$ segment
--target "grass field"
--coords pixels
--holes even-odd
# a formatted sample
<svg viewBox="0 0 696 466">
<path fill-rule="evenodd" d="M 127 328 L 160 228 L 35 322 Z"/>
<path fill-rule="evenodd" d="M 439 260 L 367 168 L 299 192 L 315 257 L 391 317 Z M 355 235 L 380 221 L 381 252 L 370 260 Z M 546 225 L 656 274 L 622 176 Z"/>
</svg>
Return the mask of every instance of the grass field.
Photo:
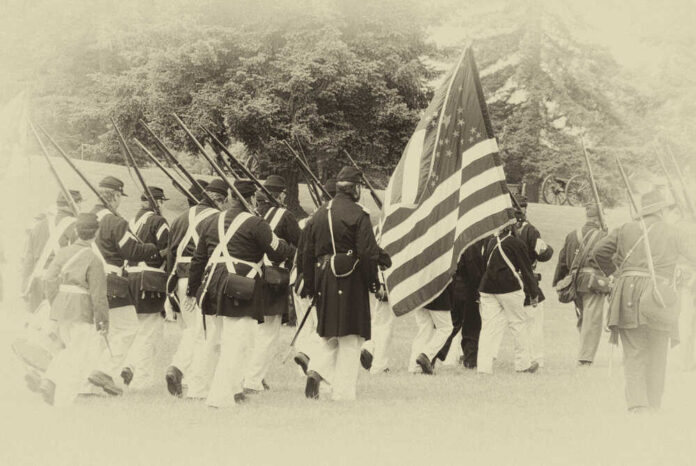
<svg viewBox="0 0 696 466">
<path fill-rule="evenodd" d="M 222 410 L 210 410 L 201 403 L 170 398 L 162 379 L 150 389 L 127 392 L 121 399 L 84 398 L 71 408 L 51 409 L 24 387 L 22 369 L 9 350 L 9 341 L 20 331 L 22 315 L 16 294 L 17 280 L 9 274 L 21 252 L 20 234 L 32 215 L 52 203 L 57 189 L 46 172 L 8 180 L 2 188 L 17 191 L 17 201 L 6 208 L 2 234 L 9 262 L 5 270 L 6 294 L 0 327 L 0 465 L 73 464 L 77 465 L 246 464 L 302 464 L 307 465 L 380 464 L 576 464 L 581 465 L 696 464 L 696 373 L 682 373 L 672 363 L 662 412 L 640 418 L 625 413 L 620 351 L 614 351 L 613 374 L 609 369 L 609 348 L 603 340 L 596 366 L 590 369 L 577 369 L 574 362 L 577 340 L 573 308 L 558 304 L 549 285 L 553 264 L 541 266 L 546 296 L 546 366 L 535 375 L 513 373 L 511 343 L 507 337 L 494 375 L 482 376 L 459 367 L 438 367 L 435 377 L 407 374 L 405 365 L 415 328 L 412 316 L 398 318 L 391 353 L 393 365 L 391 374 L 375 376 L 360 372 L 357 402 L 339 404 L 326 401 L 309 401 L 303 398 L 304 380 L 291 362 L 283 366 L 280 361 L 292 331 L 284 327 L 278 352 L 267 379 L 273 391 L 256 396 L 245 406 Z M 566 233 L 582 223 L 582 209 L 532 204 L 528 216 L 557 251 Z M 158 360 L 162 375 L 179 337 L 176 324 L 167 324 L 165 341 Z M 82 163 L 94 181 L 108 171 L 126 180 L 128 194 L 137 192 L 122 168 Z M 164 213 L 170 217 L 185 206 L 180 196 L 173 196 Z M 170 186 L 160 175 L 148 170 L 145 177 L 162 186 Z M 136 207 L 135 196 L 131 196 L 122 210 L 131 215 Z M 610 213 L 610 224 L 617 225 L 623 217 L 619 211 Z"/>
</svg>

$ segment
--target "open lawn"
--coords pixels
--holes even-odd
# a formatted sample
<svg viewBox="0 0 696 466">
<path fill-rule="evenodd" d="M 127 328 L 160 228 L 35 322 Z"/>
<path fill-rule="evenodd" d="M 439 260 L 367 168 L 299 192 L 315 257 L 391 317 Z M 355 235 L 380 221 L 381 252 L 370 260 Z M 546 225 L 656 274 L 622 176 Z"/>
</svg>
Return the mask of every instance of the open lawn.
<svg viewBox="0 0 696 466">
<path fill-rule="evenodd" d="M 23 314 L 17 297 L 17 278 L 11 274 L 21 253 L 21 232 L 36 212 L 52 203 L 57 189 L 37 158 L 31 165 L 41 169 L 37 175 L 8 178 L 3 187 L 16 202 L 6 207 L 2 233 L 9 263 L 3 271 L 7 296 L 0 315 L 0 465 L 73 464 L 77 465 L 272 464 L 336 465 L 349 464 L 577 464 L 581 465 L 696 464 L 696 373 L 683 373 L 672 363 L 662 412 L 637 418 L 625 413 L 620 349 L 614 351 L 612 372 L 608 345 L 603 341 L 596 366 L 589 369 L 575 368 L 576 335 L 574 310 L 557 302 L 549 284 L 555 263 L 541 266 L 546 297 L 546 366 L 534 375 L 513 373 L 511 343 L 507 336 L 494 375 L 482 376 L 463 368 L 438 366 L 435 376 L 409 375 L 405 368 L 415 328 L 413 316 L 398 318 L 391 353 L 393 364 L 392 373 L 374 377 L 361 370 L 357 402 L 339 404 L 327 401 L 307 401 L 303 395 L 304 381 L 294 363 L 280 364 L 293 330 L 285 326 L 268 379 L 272 391 L 256 396 L 245 406 L 213 411 L 203 404 L 169 397 L 162 377 L 180 335 L 176 324 L 168 324 L 159 359 L 161 377 L 151 389 L 126 392 L 122 398 L 81 398 L 73 408 L 51 409 L 24 387 L 22 367 L 9 350 L 10 340 L 20 331 Z M 582 223 L 583 209 L 532 204 L 528 213 L 546 241 L 559 251 L 566 233 Z M 136 191 L 124 168 L 82 162 L 95 183 L 104 173 L 117 174 L 127 183 L 126 192 L 134 195 Z M 185 207 L 182 197 L 174 194 L 164 213 L 171 218 Z M 170 187 L 160 174 L 147 169 L 146 176 L 153 184 Z M 136 208 L 136 196 L 130 196 L 122 211 L 130 216 Z M 610 224 L 615 227 L 623 217 L 621 211 L 610 212 Z M 71 186 L 81 186 L 71 177 Z"/>
</svg>

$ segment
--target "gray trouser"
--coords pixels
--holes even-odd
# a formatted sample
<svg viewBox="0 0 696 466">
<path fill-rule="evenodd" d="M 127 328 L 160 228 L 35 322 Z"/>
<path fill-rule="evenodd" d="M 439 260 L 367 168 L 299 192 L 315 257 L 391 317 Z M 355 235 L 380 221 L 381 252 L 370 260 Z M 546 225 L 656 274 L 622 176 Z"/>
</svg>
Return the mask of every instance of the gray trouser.
<svg viewBox="0 0 696 466">
<path fill-rule="evenodd" d="M 659 408 L 664 389 L 669 336 L 669 332 L 650 329 L 646 325 L 633 329 L 620 329 L 619 332 L 624 353 L 625 394 L 628 408 L 641 407 Z"/>
<path fill-rule="evenodd" d="M 605 299 L 604 295 L 593 293 L 581 293 L 579 295 L 582 305 L 582 317 L 579 329 L 580 335 L 580 340 L 577 360 L 593 362 L 597 351 L 601 336 L 603 327 L 603 315 Z"/>
</svg>

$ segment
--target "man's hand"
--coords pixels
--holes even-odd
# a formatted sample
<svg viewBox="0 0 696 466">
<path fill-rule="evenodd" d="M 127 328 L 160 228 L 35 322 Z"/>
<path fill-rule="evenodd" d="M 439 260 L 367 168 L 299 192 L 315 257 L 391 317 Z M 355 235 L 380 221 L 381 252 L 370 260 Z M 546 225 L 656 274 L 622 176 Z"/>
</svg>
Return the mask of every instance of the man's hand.
<svg viewBox="0 0 696 466">
<path fill-rule="evenodd" d="M 196 306 L 196 297 L 193 297 L 187 296 L 182 303 L 182 310 L 185 312 L 192 312 L 195 310 Z"/>
<path fill-rule="evenodd" d="M 375 294 L 376 299 L 381 302 L 387 302 L 388 300 L 388 294 L 385 285 L 380 283 L 380 287 L 379 288 Z"/>
<path fill-rule="evenodd" d="M 537 307 L 537 306 L 539 303 L 539 297 L 537 296 L 530 299 L 530 303 L 532 307 Z"/>
</svg>

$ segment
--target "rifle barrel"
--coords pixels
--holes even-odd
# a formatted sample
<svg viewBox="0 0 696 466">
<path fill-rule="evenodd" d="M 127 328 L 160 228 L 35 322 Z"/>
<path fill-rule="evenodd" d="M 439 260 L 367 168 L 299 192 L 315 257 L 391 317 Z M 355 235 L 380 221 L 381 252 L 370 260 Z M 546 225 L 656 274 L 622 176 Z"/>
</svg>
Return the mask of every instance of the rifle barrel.
<svg viewBox="0 0 696 466">
<path fill-rule="evenodd" d="M 96 196 L 101 203 L 113 214 L 120 217 L 117 211 L 105 200 L 101 194 L 75 165 L 63 150 L 41 125 L 37 123 L 39 129 L 46 137 L 67 163 L 77 174 L 88 187 Z"/>
<path fill-rule="evenodd" d="M 591 165 L 585 143 L 584 138 L 585 137 L 581 137 L 581 142 L 585 161 L 592 190 L 592 193 L 598 208 L 598 214 L 600 225 L 603 230 L 607 230 L 607 224 L 604 215 L 601 201 Z"/>
<path fill-rule="evenodd" d="M 32 122 L 30 120 L 29 125 L 35 138 L 38 143 L 51 171 L 59 186 L 59 187 L 75 216 L 79 215 L 79 209 L 69 190 L 60 177 L 55 167 L 51 161 L 46 148 L 39 136 Z"/>
<path fill-rule="evenodd" d="M 374 187 L 370 182 L 361 169 L 350 155 L 347 150 L 343 149 L 343 151 L 350 161 L 355 168 L 359 171 L 362 178 L 365 183 L 370 191 L 372 197 L 379 209 L 382 209 L 383 205 L 382 201 L 379 197 Z"/>
<path fill-rule="evenodd" d="M 180 118 L 174 113 L 172 114 L 179 125 L 194 143 L 198 150 L 209 163 L 216 172 L 228 186 L 231 191 L 236 195 L 244 207 L 252 214 L 259 216 L 258 212 L 249 204 L 236 188 L 233 183 L 231 183 L 224 173 L 214 160 L 208 155 L 203 147 Z"/>
<path fill-rule="evenodd" d="M 289 144 L 287 141 L 283 141 L 285 145 L 286 145 L 298 162 L 306 172 L 312 179 L 323 193 L 326 197 L 330 199 L 331 197 L 311 170 L 308 165 L 303 162 L 300 157 Z"/>
<path fill-rule="evenodd" d="M 211 137 L 212 141 L 214 141 L 226 155 L 231 158 L 247 177 L 249 177 L 269 199 L 273 203 L 280 208 L 281 203 L 275 199 L 265 186 L 242 164 L 224 145 L 211 131 L 201 125 L 198 126 Z M 231 167 L 226 163 L 228 169 L 232 171 Z"/>
<path fill-rule="evenodd" d="M 686 184 L 681 168 L 678 164 L 676 159 L 670 147 L 667 144 L 667 151 L 669 154 L 678 176 L 684 197 L 691 213 L 692 217 L 696 217 L 696 204 L 692 198 Z"/>
<path fill-rule="evenodd" d="M 161 211 L 152 193 L 135 161 L 135 159 L 113 117 L 110 117 L 112 124 L 117 134 L 120 143 L 124 151 L 124 155 L 134 170 L 139 181 L 142 186 L 145 195 L 152 209 L 157 215 L 161 216 Z"/>
<path fill-rule="evenodd" d="M 138 121 L 142 125 L 155 141 L 157 146 L 164 155 L 165 157 L 170 159 L 184 176 L 185 176 L 192 185 L 196 187 L 204 198 L 213 206 L 219 207 L 215 201 L 210 196 L 200 184 L 176 158 L 145 122 L 142 119 Z"/>
<path fill-rule="evenodd" d="M 163 171 L 167 177 L 169 177 L 172 182 L 178 190 L 179 189 L 191 202 L 197 203 L 198 199 L 176 179 L 172 173 L 158 160 L 156 158 L 137 138 L 134 138 L 134 141 L 137 145 L 155 165 Z"/>
</svg>

